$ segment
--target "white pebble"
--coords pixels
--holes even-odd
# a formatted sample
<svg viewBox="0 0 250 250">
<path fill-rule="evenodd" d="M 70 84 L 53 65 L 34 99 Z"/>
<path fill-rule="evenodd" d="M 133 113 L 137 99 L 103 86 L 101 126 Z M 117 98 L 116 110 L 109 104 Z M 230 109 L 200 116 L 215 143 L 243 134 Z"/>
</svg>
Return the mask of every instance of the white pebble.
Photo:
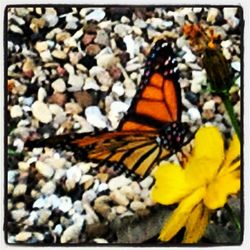
<svg viewBox="0 0 250 250">
<path fill-rule="evenodd" d="M 36 101 L 32 106 L 32 112 L 34 117 L 41 122 L 46 124 L 52 121 L 52 116 L 51 112 L 46 104 L 42 102 L 38 101 Z"/>
<path fill-rule="evenodd" d="M 107 184 L 106 183 L 102 183 L 98 186 L 97 193 L 99 193 L 105 191 L 109 188 Z"/>
<path fill-rule="evenodd" d="M 46 183 L 42 186 L 41 193 L 46 194 L 46 195 L 53 194 L 56 188 L 56 186 L 54 182 L 50 181 Z"/>
<path fill-rule="evenodd" d="M 43 62 L 49 62 L 53 60 L 53 58 L 52 58 L 50 50 L 47 49 L 47 50 L 41 52 L 40 55 L 41 58 Z"/>
<path fill-rule="evenodd" d="M 214 24 L 217 19 L 217 18 L 220 14 L 220 13 L 219 9 L 215 8 L 209 8 L 207 16 L 207 22 L 209 22 L 213 24 Z"/>
<path fill-rule="evenodd" d="M 33 208 L 43 208 L 45 206 L 46 202 L 46 201 L 43 197 L 39 197 L 33 204 Z"/>
<path fill-rule="evenodd" d="M 54 27 L 57 23 L 59 19 L 57 15 L 57 13 L 55 9 L 53 8 L 46 8 L 46 11 L 44 15 L 43 16 L 43 17 L 46 21 L 48 25 L 48 27 Z"/>
<path fill-rule="evenodd" d="M 18 165 L 19 170 L 24 171 L 28 171 L 30 167 L 30 166 L 31 165 L 26 162 L 19 162 Z"/>
<path fill-rule="evenodd" d="M 97 55 L 96 57 L 97 61 L 97 65 L 106 69 L 110 68 L 111 66 L 116 64 L 118 62 L 118 58 L 113 54 L 100 54 L 102 55 Z"/>
<path fill-rule="evenodd" d="M 60 210 L 65 213 L 69 211 L 72 207 L 73 205 L 70 197 L 64 196 L 63 195 L 60 199 L 60 201 L 59 210 Z"/>
<path fill-rule="evenodd" d="M 106 239 L 100 238 L 97 238 L 93 239 L 94 242 L 100 244 L 104 244 L 109 243 Z"/>
<path fill-rule="evenodd" d="M 97 83 L 93 78 L 86 78 L 83 88 L 85 90 L 91 89 L 95 90 L 99 90 L 100 88 L 100 87 Z"/>
<path fill-rule="evenodd" d="M 104 13 L 103 9 L 99 8 L 96 8 L 95 10 L 86 15 L 85 19 L 87 20 L 85 21 L 94 20 L 98 22 L 100 22 L 105 16 L 105 11 Z"/>
<path fill-rule="evenodd" d="M 201 119 L 201 115 L 199 110 L 196 108 L 191 108 L 188 110 L 188 114 L 191 120 L 194 121 Z"/>
<path fill-rule="evenodd" d="M 65 243 L 70 242 L 70 241 L 78 239 L 79 236 L 81 231 L 81 226 L 79 224 L 76 224 L 72 225 L 65 229 L 65 230 L 62 235 L 60 239 L 60 241 L 62 244 Z"/>
<path fill-rule="evenodd" d="M 45 177 L 50 178 L 52 177 L 54 173 L 54 169 L 50 166 L 44 163 L 45 162 L 37 161 L 36 164 L 36 168 L 40 174 L 44 176 Z"/>
<path fill-rule="evenodd" d="M 221 46 L 224 48 L 230 48 L 232 45 L 232 41 L 230 40 L 225 40 L 221 42 Z"/>
<path fill-rule="evenodd" d="M 83 203 L 84 202 L 85 202 L 89 203 L 93 201 L 96 197 L 97 196 L 94 190 L 92 189 L 85 191 L 82 196 Z"/>
<path fill-rule="evenodd" d="M 61 234 L 63 230 L 63 228 L 61 224 L 57 224 L 54 229 L 53 232 L 54 230 L 55 234 L 60 235 L 61 235 Z"/>
<path fill-rule="evenodd" d="M 52 86 L 53 89 L 57 92 L 64 92 L 66 89 L 66 85 L 63 79 L 59 78 L 53 82 L 51 86 Z"/>
<path fill-rule="evenodd" d="M 79 167 L 75 166 L 74 166 L 70 168 L 66 171 L 66 175 L 68 179 L 73 179 L 76 183 L 79 182 L 80 178 L 81 180 L 81 169 Z"/>
<path fill-rule="evenodd" d="M 146 206 L 143 202 L 137 201 L 133 201 L 130 205 L 131 210 L 135 211 L 142 210 L 146 208 Z"/>
<path fill-rule="evenodd" d="M 194 62 L 196 61 L 196 57 L 189 48 L 188 46 L 185 46 L 181 49 L 186 52 L 184 56 L 183 57 L 184 60 L 188 63 Z"/>
<path fill-rule="evenodd" d="M 107 127 L 107 120 L 105 116 L 103 116 L 101 112 L 99 107 L 97 106 L 90 106 L 85 109 L 85 115 L 88 122 L 92 125 L 98 128 L 102 129 Z"/>
<path fill-rule="evenodd" d="M 83 85 L 83 77 L 80 75 L 76 75 L 72 74 L 69 76 L 68 83 L 68 84 L 72 86 L 68 88 L 68 91 L 72 92 L 79 91 L 82 89 Z"/>
<path fill-rule="evenodd" d="M 131 179 L 127 178 L 123 175 L 119 175 L 121 176 L 118 176 L 114 178 L 111 179 L 108 184 L 110 190 L 114 190 L 126 185 L 129 185 L 131 183 Z"/>
<path fill-rule="evenodd" d="M 150 187 L 153 182 L 153 177 L 152 176 L 148 176 L 140 182 L 141 187 L 147 189 Z"/>
<path fill-rule="evenodd" d="M 235 61 L 231 63 L 232 68 L 239 72 L 240 72 L 241 68 L 241 66 L 240 61 Z"/>
<path fill-rule="evenodd" d="M 135 40 L 133 38 L 131 34 L 130 35 L 126 35 L 123 39 L 123 40 L 126 45 L 127 51 L 126 49 L 127 53 L 131 54 L 130 55 L 130 59 L 134 58 L 135 54 Z"/>
<path fill-rule="evenodd" d="M 18 105 L 13 105 L 15 106 L 12 106 L 10 110 L 10 114 L 11 118 L 14 118 L 21 117 L 23 114 L 22 108 Z"/>
</svg>

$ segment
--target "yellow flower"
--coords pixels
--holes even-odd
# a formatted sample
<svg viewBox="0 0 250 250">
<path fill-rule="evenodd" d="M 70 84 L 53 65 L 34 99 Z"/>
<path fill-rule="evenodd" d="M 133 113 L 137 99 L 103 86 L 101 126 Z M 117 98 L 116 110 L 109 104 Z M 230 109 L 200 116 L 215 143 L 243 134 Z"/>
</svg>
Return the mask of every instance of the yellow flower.
<svg viewBox="0 0 250 250">
<path fill-rule="evenodd" d="M 161 204 L 168 205 L 179 203 L 178 207 L 174 211 L 165 223 L 159 237 L 163 241 L 168 241 L 177 234 L 180 229 L 186 227 L 183 243 L 194 243 L 198 241 L 204 233 L 209 220 L 209 214 L 213 210 L 224 206 L 227 201 L 227 197 L 232 194 L 236 194 L 240 189 L 240 143 L 237 136 L 234 135 L 227 151 L 228 152 L 224 152 L 224 144 L 223 139 L 217 128 L 212 127 L 204 127 L 199 129 L 195 136 L 193 151 L 183 169 L 180 165 L 174 163 L 162 162 L 156 170 L 154 174 L 156 181 L 151 194 L 153 200 Z"/>
</svg>

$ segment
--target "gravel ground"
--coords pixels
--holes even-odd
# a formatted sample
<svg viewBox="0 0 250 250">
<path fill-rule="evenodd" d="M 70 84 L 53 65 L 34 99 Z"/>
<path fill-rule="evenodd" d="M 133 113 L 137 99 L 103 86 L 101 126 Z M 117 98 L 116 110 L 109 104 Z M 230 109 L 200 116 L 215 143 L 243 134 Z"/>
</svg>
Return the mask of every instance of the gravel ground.
<svg viewBox="0 0 250 250">
<path fill-rule="evenodd" d="M 235 8 L 124 8 L 76 8 L 68 6 L 51 8 L 8 8 L 7 59 L 8 94 L 7 101 L 8 151 L 7 222 L 7 239 L 9 243 L 49 244 L 60 243 L 118 243 L 119 239 L 116 230 L 117 220 L 123 221 L 127 218 L 136 217 L 142 220 L 157 211 L 158 207 L 148 196 L 153 183 L 153 177 L 149 176 L 142 180 L 134 180 L 124 174 L 117 175 L 105 167 L 97 168 L 95 163 L 76 160 L 72 151 L 49 148 L 37 148 L 30 151 L 24 148 L 24 142 L 39 137 L 45 138 L 53 135 L 90 132 L 103 129 L 114 130 L 127 110 L 135 94 L 144 70 L 144 64 L 154 38 L 163 34 L 173 43 L 180 74 L 183 108 L 182 121 L 188 123 L 193 131 L 204 124 L 215 124 L 227 138 L 233 131 L 221 100 L 218 96 L 213 96 L 206 91 L 208 87 L 206 73 L 201 64 L 201 58 L 192 52 L 182 31 L 183 24 L 187 22 L 203 22 L 212 27 L 221 38 L 220 43 L 223 54 L 232 68 L 234 85 L 230 92 L 235 111 L 240 121 L 240 41 L 241 35 L 239 10 Z M 142 238 L 140 242 L 146 242 L 151 238 Z M 157 242 L 157 237 L 150 241 Z"/>
</svg>

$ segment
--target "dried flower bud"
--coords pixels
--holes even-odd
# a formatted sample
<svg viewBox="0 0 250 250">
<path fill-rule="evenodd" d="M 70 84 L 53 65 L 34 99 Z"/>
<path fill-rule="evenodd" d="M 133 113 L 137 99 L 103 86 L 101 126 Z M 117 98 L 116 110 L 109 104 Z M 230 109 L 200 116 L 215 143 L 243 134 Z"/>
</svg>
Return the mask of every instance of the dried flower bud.
<svg viewBox="0 0 250 250">
<path fill-rule="evenodd" d="M 207 48 L 204 52 L 203 58 L 202 59 L 204 67 L 206 70 L 208 78 L 211 84 L 211 91 L 217 94 L 228 94 L 228 92 L 231 87 L 233 82 L 231 78 L 231 75 L 230 70 L 225 58 L 219 49 L 217 49 Z"/>
</svg>

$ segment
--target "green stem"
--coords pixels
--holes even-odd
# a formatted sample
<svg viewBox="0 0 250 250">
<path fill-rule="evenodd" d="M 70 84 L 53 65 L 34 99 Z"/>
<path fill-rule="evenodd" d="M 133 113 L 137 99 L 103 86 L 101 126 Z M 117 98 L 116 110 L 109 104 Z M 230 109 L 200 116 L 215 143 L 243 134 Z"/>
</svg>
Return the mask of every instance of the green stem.
<svg viewBox="0 0 250 250">
<path fill-rule="evenodd" d="M 240 128 L 236 117 L 234 111 L 233 107 L 229 99 L 228 95 L 222 95 L 222 99 L 224 103 L 226 109 L 230 118 L 232 125 L 233 126 L 236 133 L 239 139 L 240 140 L 241 140 L 240 137 Z"/>
<path fill-rule="evenodd" d="M 240 222 L 238 218 L 233 211 L 230 206 L 226 203 L 225 208 L 226 209 L 228 213 L 231 218 L 232 221 L 235 225 L 239 233 L 241 230 L 241 226 Z"/>
</svg>

